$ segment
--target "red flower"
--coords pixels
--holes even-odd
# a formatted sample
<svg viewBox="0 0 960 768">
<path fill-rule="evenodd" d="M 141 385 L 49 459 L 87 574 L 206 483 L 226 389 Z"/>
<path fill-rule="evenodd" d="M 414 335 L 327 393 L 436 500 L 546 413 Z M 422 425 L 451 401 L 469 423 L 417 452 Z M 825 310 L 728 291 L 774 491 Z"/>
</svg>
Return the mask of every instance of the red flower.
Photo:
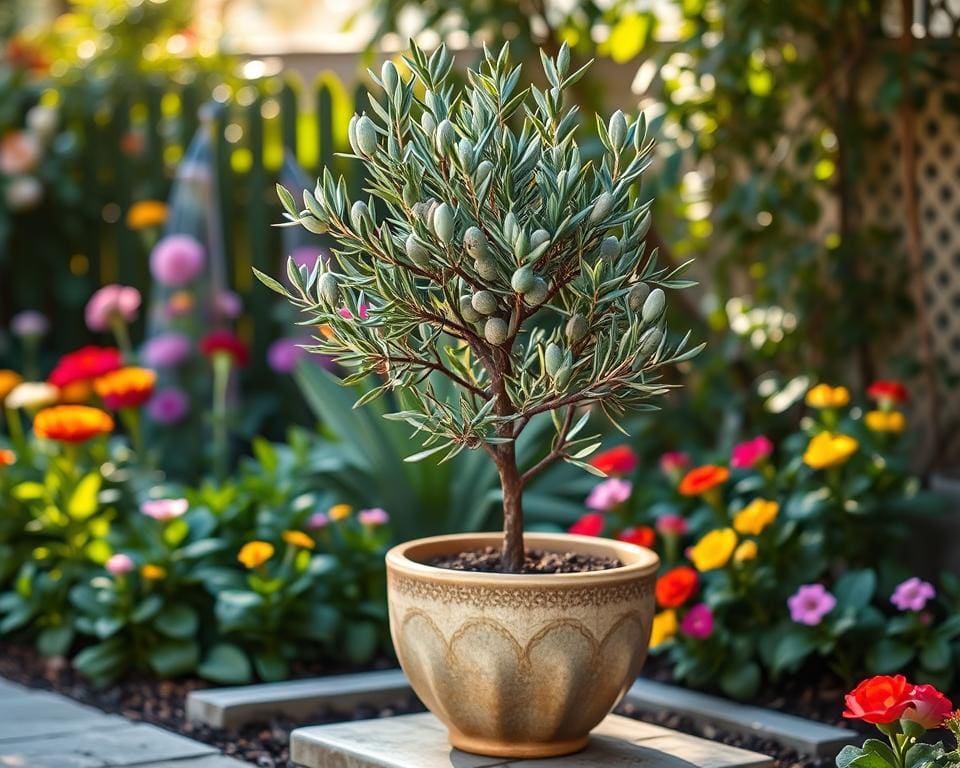
<svg viewBox="0 0 960 768">
<path fill-rule="evenodd" d="M 680 494 L 686 496 L 698 496 L 724 483 L 729 477 L 729 472 L 727 468 L 714 465 L 705 465 L 689 470 L 678 485 Z"/>
<path fill-rule="evenodd" d="M 624 475 L 633 472 L 638 465 L 638 458 L 635 452 L 627 445 L 621 445 L 608 450 L 597 455 L 590 461 L 590 465 L 608 475 Z"/>
<path fill-rule="evenodd" d="M 908 392 L 905 386 L 901 382 L 894 380 L 879 380 L 872 383 L 867 389 L 867 393 L 870 398 L 881 403 L 904 403 L 908 398 Z"/>
<path fill-rule="evenodd" d="M 81 381 L 88 381 L 118 369 L 122 366 L 122 355 L 118 349 L 109 347 L 86 346 L 64 356 L 60 359 L 49 377 L 49 383 L 62 388 Z"/>
<path fill-rule="evenodd" d="M 569 533 L 590 536 L 600 536 L 605 526 L 605 519 L 602 513 L 597 512 L 585 514 L 574 523 L 568 530 Z"/>
<path fill-rule="evenodd" d="M 953 707 L 951 701 L 932 685 L 924 684 L 913 687 L 911 694 L 911 705 L 902 715 L 903 719 L 915 721 L 927 730 L 940 727 L 950 715 Z"/>
<path fill-rule="evenodd" d="M 849 719 L 858 719 L 876 725 L 888 724 L 898 720 L 913 703 L 911 696 L 914 689 L 901 674 L 894 676 L 877 676 L 864 680 L 852 691 L 845 696 L 846 707 L 842 716 Z"/>
<path fill-rule="evenodd" d="M 639 546 L 644 547 L 652 547 L 656 537 L 654 529 L 648 526 L 640 526 L 623 529 L 616 537 L 619 540 Z"/>
<path fill-rule="evenodd" d="M 696 570 L 688 566 L 680 566 L 665 573 L 657 580 L 655 588 L 656 599 L 659 606 L 666 609 L 679 607 L 688 601 L 695 593 L 699 584 L 699 576 Z"/>
<path fill-rule="evenodd" d="M 249 350 L 245 343 L 229 331 L 219 330 L 207 334 L 200 342 L 200 349 L 203 354 L 209 357 L 219 353 L 226 353 L 230 355 L 237 366 L 245 366 L 249 360 Z"/>
</svg>

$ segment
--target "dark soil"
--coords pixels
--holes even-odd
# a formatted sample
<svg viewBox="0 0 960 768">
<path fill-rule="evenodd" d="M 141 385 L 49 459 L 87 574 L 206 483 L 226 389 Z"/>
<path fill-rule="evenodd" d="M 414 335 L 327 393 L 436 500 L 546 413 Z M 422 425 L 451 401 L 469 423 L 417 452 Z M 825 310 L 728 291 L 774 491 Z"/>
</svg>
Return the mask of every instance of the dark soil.
<svg viewBox="0 0 960 768">
<path fill-rule="evenodd" d="M 531 574 L 580 573 L 607 570 L 623 566 L 619 559 L 602 556 L 580 554 L 572 552 L 552 552 L 541 550 L 526 550 L 522 574 Z M 477 572 L 502 572 L 501 564 L 502 560 L 501 551 L 493 547 L 486 548 L 437 557 L 427 562 L 428 565 L 453 570 Z"/>
</svg>

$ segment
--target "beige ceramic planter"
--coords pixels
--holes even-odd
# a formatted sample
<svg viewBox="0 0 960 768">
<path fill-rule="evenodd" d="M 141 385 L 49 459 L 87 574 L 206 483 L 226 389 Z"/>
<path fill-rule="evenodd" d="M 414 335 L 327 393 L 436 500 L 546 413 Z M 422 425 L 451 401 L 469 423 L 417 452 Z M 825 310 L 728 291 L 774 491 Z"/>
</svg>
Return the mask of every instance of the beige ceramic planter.
<svg viewBox="0 0 960 768">
<path fill-rule="evenodd" d="M 526 543 L 529 548 L 614 556 L 626 565 L 622 568 L 579 574 L 533 575 L 461 572 L 422 565 L 434 556 L 500 545 L 502 534 L 467 534 L 419 539 L 392 548 L 386 556 L 391 634 L 402 667 L 419 698 L 449 729 L 451 745 L 470 753 L 517 758 L 557 756 L 583 749 L 591 731 L 612 709 L 636 677 L 645 659 L 654 610 L 653 584 L 659 559 L 652 551 L 618 541 L 562 534 L 527 534 Z"/>
</svg>

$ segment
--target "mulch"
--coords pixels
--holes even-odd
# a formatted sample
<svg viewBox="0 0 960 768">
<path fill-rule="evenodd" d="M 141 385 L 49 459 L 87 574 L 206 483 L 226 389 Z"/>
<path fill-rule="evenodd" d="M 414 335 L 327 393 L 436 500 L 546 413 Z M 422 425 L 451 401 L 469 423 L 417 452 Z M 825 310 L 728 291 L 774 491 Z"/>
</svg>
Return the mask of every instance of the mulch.
<svg viewBox="0 0 960 768">
<path fill-rule="evenodd" d="M 210 686 L 205 681 L 188 678 L 169 682 L 133 675 L 110 687 L 95 689 L 63 659 L 43 659 L 31 647 L 3 642 L 0 646 L 0 677 L 32 687 L 54 691 L 84 703 L 135 721 L 150 723 L 215 746 L 228 755 L 263 768 L 293 768 L 289 758 L 289 734 L 296 727 L 396 715 L 424 711 L 416 697 L 401 698 L 390 707 L 358 707 L 349 713 L 320 709 L 304 721 L 294 721 L 287 718 L 272 718 L 267 722 L 251 724 L 234 732 L 190 723 L 185 720 L 185 702 L 189 691 Z M 775 692 L 761 694 L 756 703 L 833 724 L 841 724 L 839 711 L 845 686 L 824 672 L 818 677 L 805 676 L 778 686 Z M 736 736 L 671 713 L 655 715 L 635 713 L 625 705 L 619 713 L 715 741 L 752 750 L 775 757 L 777 768 L 828 768 L 834 765 L 833 760 L 805 757 L 766 739 Z M 644 673 L 656 679 L 669 681 L 669 668 L 658 659 L 652 659 Z M 301 667 L 294 670 L 298 677 L 347 672 L 343 669 Z M 393 665 L 385 659 L 375 665 L 381 668 Z"/>
</svg>

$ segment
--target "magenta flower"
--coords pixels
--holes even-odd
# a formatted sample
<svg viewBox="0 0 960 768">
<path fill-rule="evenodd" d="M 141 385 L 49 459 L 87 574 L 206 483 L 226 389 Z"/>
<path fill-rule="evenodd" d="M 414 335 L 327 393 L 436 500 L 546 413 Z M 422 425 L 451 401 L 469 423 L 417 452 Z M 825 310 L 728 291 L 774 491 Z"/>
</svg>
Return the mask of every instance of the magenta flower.
<svg viewBox="0 0 960 768">
<path fill-rule="evenodd" d="M 141 513 L 158 521 L 165 522 L 180 517 L 186 513 L 189 507 L 188 499 L 182 498 L 165 498 L 161 499 L 152 499 L 142 502 L 140 507 Z"/>
<path fill-rule="evenodd" d="M 200 275 L 205 263 L 205 251 L 201 243 L 193 237 L 183 234 L 173 234 L 165 237 L 156 244 L 150 256 L 150 271 L 155 280 L 166 286 L 177 287 L 185 285 Z"/>
<path fill-rule="evenodd" d="M 105 564 L 105 569 L 111 574 L 115 576 L 126 574 L 134 570 L 135 564 L 131 557 L 121 552 L 110 557 Z"/>
<path fill-rule="evenodd" d="M 156 391 L 147 405 L 147 412 L 149 416 L 155 423 L 163 425 L 172 425 L 182 420 L 190 410 L 189 399 L 186 393 L 180 388 L 173 386 L 168 386 Z"/>
<path fill-rule="evenodd" d="M 711 609 L 704 603 L 700 603 L 691 607 L 682 619 L 680 626 L 681 632 L 691 638 L 702 640 L 711 636 L 714 628 L 714 618 Z"/>
<path fill-rule="evenodd" d="M 11 318 L 10 327 L 13 334 L 21 338 L 38 338 L 44 336 L 49 330 L 50 325 L 48 320 L 45 315 L 35 310 L 25 310 L 16 314 Z"/>
<path fill-rule="evenodd" d="M 358 306 L 358 313 L 361 320 L 366 320 L 368 317 L 368 306 L 364 303 L 361 302 Z M 341 307 L 337 312 L 345 319 L 353 319 L 353 315 L 350 309 L 346 307 Z"/>
<path fill-rule="evenodd" d="M 680 451 L 670 451 L 665 453 L 660 457 L 659 464 L 660 469 L 667 475 L 671 475 L 680 472 L 688 467 L 690 463 L 690 459 L 687 453 Z"/>
<path fill-rule="evenodd" d="M 688 531 L 689 527 L 686 519 L 679 515 L 671 514 L 666 514 L 657 518 L 655 525 L 657 530 L 661 535 L 668 536 L 684 536 Z"/>
<path fill-rule="evenodd" d="M 820 624 L 825 616 L 833 610 L 837 603 L 836 598 L 827 590 L 823 584 L 815 583 L 800 586 L 795 594 L 788 599 L 788 604 L 792 621 L 809 626 L 816 626 Z"/>
<path fill-rule="evenodd" d="M 632 482 L 618 478 L 609 478 L 596 485 L 591 491 L 586 500 L 586 506 L 590 509 L 602 511 L 607 511 L 626 501 L 632 493 Z"/>
<path fill-rule="evenodd" d="M 276 340 L 269 345 L 267 352 L 267 359 L 271 369 L 280 374 L 289 374 L 294 371 L 298 362 L 306 357 L 308 353 L 302 346 L 311 342 L 310 338 L 296 337 L 285 337 Z"/>
<path fill-rule="evenodd" d="M 936 591 L 932 584 L 922 580 L 918 577 L 911 577 L 900 584 L 895 588 L 890 602 L 902 611 L 913 611 L 918 612 L 924 609 L 928 601 L 936 597 Z"/>
<path fill-rule="evenodd" d="M 357 514 L 357 518 L 362 525 L 369 526 L 377 526 L 386 525 L 390 521 L 389 514 L 381 508 L 372 508 L 370 509 L 360 510 Z"/>
<path fill-rule="evenodd" d="M 311 515 L 306 522 L 306 527 L 313 530 L 325 528 L 330 522 L 328 515 L 323 512 L 318 512 Z"/>
<path fill-rule="evenodd" d="M 146 342 L 141 351 L 141 357 L 144 364 L 151 368 L 167 368 L 179 366 L 190 357 L 192 350 L 192 344 L 190 339 L 187 335 L 176 332 L 167 332 L 155 336 Z"/>
<path fill-rule="evenodd" d="M 139 291 L 134 287 L 111 284 L 102 287 L 94 293 L 88 301 L 85 310 L 85 320 L 90 331 L 101 332 L 111 329 L 113 320 L 119 318 L 125 325 L 135 321 L 141 302 L 141 296 Z"/>
<path fill-rule="evenodd" d="M 735 445 L 732 451 L 731 460 L 731 467 L 741 469 L 748 469 L 754 467 L 757 463 L 770 456 L 773 450 L 773 443 L 766 437 L 761 435 L 747 441 Z"/>
</svg>

